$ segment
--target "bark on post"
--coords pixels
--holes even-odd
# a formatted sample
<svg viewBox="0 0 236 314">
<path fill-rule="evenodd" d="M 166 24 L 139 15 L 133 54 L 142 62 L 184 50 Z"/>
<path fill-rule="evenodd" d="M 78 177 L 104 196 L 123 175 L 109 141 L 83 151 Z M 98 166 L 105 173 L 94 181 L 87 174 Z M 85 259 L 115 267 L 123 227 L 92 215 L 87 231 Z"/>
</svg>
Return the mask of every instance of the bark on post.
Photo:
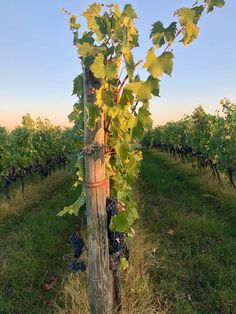
<svg viewBox="0 0 236 314">
<path fill-rule="evenodd" d="M 93 130 L 87 129 L 87 117 L 86 110 L 84 110 L 84 120 L 85 124 L 84 131 L 85 153 L 85 182 L 86 202 L 87 212 L 88 234 L 88 268 L 89 290 L 89 294 L 90 314 L 111 314 L 111 307 L 112 291 L 110 291 L 109 276 L 109 253 L 108 242 L 107 221 L 106 208 L 107 184 L 105 175 L 104 140 L 104 132 L 103 123 L 97 123 Z M 83 71 L 84 85 L 84 109 L 86 109 L 87 102 L 95 106 L 96 99 L 95 98 L 96 91 L 100 86 L 100 82 L 95 78 L 90 70 L 85 67 Z M 86 150 L 92 150 L 95 146 L 98 148 L 95 154 L 86 153 Z"/>
</svg>

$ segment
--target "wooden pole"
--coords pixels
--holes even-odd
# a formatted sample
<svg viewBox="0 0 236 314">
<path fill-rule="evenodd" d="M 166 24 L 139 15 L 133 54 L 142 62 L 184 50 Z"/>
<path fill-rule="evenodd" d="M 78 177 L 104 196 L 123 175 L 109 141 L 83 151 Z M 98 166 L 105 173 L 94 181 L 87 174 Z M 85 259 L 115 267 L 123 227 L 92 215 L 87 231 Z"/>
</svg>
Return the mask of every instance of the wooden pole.
<svg viewBox="0 0 236 314">
<path fill-rule="evenodd" d="M 87 128 L 87 115 L 86 110 L 87 102 L 96 106 L 96 90 L 100 87 L 100 83 L 89 69 L 83 68 L 84 90 L 84 122 L 85 164 L 85 188 L 87 213 L 88 235 L 88 269 L 90 314 L 112 314 L 111 306 L 112 292 L 110 288 L 109 263 L 109 255 L 108 240 L 106 207 L 107 185 L 107 181 L 105 176 L 104 139 L 104 134 L 103 121 L 96 124 L 93 130 Z M 93 154 L 89 154 L 95 147 L 98 149 Z"/>
</svg>

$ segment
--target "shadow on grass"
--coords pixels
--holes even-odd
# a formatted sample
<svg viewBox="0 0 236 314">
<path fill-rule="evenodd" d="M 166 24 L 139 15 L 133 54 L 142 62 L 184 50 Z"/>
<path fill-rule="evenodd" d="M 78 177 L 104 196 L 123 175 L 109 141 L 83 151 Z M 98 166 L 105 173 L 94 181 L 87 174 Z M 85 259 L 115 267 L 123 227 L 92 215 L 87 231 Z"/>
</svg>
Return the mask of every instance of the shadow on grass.
<svg viewBox="0 0 236 314">
<path fill-rule="evenodd" d="M 9 208 L 11 212 L 7 216 L 5 211 L 1 220 L 0 231 L 1 238 L 0 243 L 0 314 L 47 313 L 53 313 L 53 306 L 51 306 L 60 288 L 60 283 L 62 278 L 65 273 L 69 273 L 69 267 L 63 260 L 63 255 L 71 250 L 67 247 L 68 235 L 75 230 L 75 217 L 70 216 L 58 217 L 56 215 L 64 206 L 69 205 L 76 199 L 76 193 L 71 192 L 71 178 L 69 174 L 65 172 L 57 172 L 47 179 L 41 184 L 36 184 L 28 190 L 24 199 L 12 200 Z"/>
<path fill-rule="evenodd" d="M 151 274 L 157 297 L 160 303 L 160 310 L 168 304 L 170 313 L 236 313 L 236 243 L 235 239 L 236 231 L 236 196 L 233 191 L 225 191 L 217 186 L 216 182 L 211 183 L 209 177 L 199 174 L 197 170 L 181 164 L 165 154 L 145 150 L 141 170 L 140 186 L 142 210 L 142 217 L 153 238 L 157 240 L 158 248 L 156 252 L 157 267 L 151 269 Z"/>
</svg>

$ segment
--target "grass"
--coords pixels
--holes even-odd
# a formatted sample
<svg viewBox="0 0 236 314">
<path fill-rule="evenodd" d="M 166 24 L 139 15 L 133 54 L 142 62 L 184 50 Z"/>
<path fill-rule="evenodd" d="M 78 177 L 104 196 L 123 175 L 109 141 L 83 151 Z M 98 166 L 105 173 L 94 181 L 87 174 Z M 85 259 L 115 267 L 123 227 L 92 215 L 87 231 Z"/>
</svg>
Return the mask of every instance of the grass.
<svg viewBox="0 0 236 314">
<path fill-rule="evenodd" d="M 197 313 L 201 314 L 216 313 L 229 314 L 236 313 L 236 243 L 235 239 L 236 233 L 236 197 L 231 190 L 223 190 L 214 182 L 210 184 L 209 177 L 199 174 L 196 170 L 181 164 L 165 154 L 152 151 L 144 151 L 144 160 L 142 164 L 140 185 L 142 210 L 142 219 L 153 239 L 157 240 L 156 261 L 156 266 L 150 269 L 152 281 L 159 305 L 158 310 L 167 313 Z"/>
<path fill-rule="evenodd" d="M 65 273 L 68 273 L 68 265 L 63 260 L 63 255 L 69 251 L 67 247 L 67 238 L 69 234 L 75 230 L 75 218 L 70 216 L 60 218 L 56 216 L 57 212 L 67 205 L 72 203 L 76 197 L 75 193 L 71 192 L 71 178 L 67 172 L 57 172 L 47 179 L 41 184 L 37 183 L 30 187 L 28 185 L 23 199 L 20 194 L 15 196 L 10 203 L 0 203 L 0 248 L 1 252 L 0 263 L 0 314 L 45 313 L 54 313 L 53 303 L 60 288 L 61 283 L 61 279 Z"/>
<path fill-rule="evenodd" d="M 232 314 L 236 313 L 236 198 L 235 192 L 221 188 L 207 176 L 190 167 L 172 159 L 166 154 L 145 150 L 141 170 L 141 174 L 136 193 L 137 200 L 140 208 L 140 219 L 135 228 L 136 236 L 129 244 L 131 253 L 130 266 L 121 276 L 123 308 L 123 314 L 155 314 L 175 313 L 184 314 Z M 0 208 L 0 314 L 7 314 L 53 314 L 88 314 L 87 281 L 87 274 L 71 274 L 68 265 L 69 258 L 64 261 L 63 256 L 70 251 L 66 240 L 70 233 L 81 227 L 77 218 L 69 216 L 57 217 L 56 213 L 76 199 L 76 193 L 71 191 L 71 177 L 63 171 L 54 174 L 42 183 L 38 182 L 29 188 L 27 184 L 24 198 L 17 192 L 10 202 L 1 202 Z"/>
<path fill-rule="evenodd" d="M 155 301 L 153 297 L 153 288 L 149 276 L 149 270 L 152 265 L 154 266 L 155 261 L 154 256 L 154 245 L 147 235 L 146 231 L 142 229 L 140 225 L 136 225 L 136 236 L 134 240 L 131 240 L 130 247 L 130 254 L 129 267 L 125 272 L 121 274 L 122 304 L 122 314 L 152 314 L 157 313 Z M 89 314 L 87 283 L 87 278 L 86 274 L 72 274 L 66 277 L 65 278 L 61 298 L 56 307 L 56 314 Z"/>
</svg>

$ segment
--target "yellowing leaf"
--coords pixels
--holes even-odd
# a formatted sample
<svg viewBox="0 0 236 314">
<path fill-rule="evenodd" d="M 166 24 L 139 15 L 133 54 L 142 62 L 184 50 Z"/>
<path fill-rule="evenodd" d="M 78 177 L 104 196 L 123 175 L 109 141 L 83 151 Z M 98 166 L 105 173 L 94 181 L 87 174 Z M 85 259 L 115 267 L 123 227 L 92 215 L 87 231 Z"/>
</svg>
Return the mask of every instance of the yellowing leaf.
<svg viewBox="0 0 236 314">
<path fill-rule="evenodd" d="M 101 33 L 99 24 L 98 24 L 96 19 L 99 15 L 101 10 L 101 5 L 96 3 L 95 3 L 91 5 L 90 5 L 88 9 L 84 12 L 83 12 L 82 16 L 84 16 L 87 20 L 87 24 L 88 28 L 92 31 L 97 35 L 97 39 L 100 40 L 105 36 Z"/>
<path fill-rule="evenodd" d="M 129 265 L 128 261 L 123 257 L 121 257 L 119 268 L 119 271 L 123 271 L 127 269 Z"/>
<path fill-rule="evenodd" d="M 75 15 L 71 15 L 70 20 L 69 18 L 69 23 L 70 29 L 74 30 L 78 30 L 81 26 L 80 24 L 76 23 L 76 17 Z"/>
<path fill-rule="evenodd" d="M 86 42 L 85 42 L 81 44 L 79 42 L 77 45 L 78 51 L 80 55 L 80 56 L 85 57 L 90 56 L 94 56 L 96 53 L 96 48 L 91 45 L 90 43 Z"/>
<path fill-rule="evenodd" d="M 96 56 L 94 61 L 92 65 L 90 67 L 91 71 L 93 72 L 95 77 L 97 78 L 101 78 L 101 79 L 105 78 L 106 74 L 106 71 L 104 63 L 104 57 L 102 53 L 101 53 Z"/>
<path fill-rule="evenodd" d="M 174 15 L 177 15 L 179 20 L 180 25 L 183 26 L 190 22 L 193 22 L 194 19 L 196 14 L 195 11 L 189 8 L 184 7 L 182 8 L 181 8 L 175 11 Z"/>
<path fill-rule="evenodd" d="M 121 60 L 117 59 L 111 61 L 105 65 L 104 62 L 104 57 L 102 53 L 99 53 L 95 58 L 93 63 L 90 67 L 91 71 L 93 72 L 95 77 L 98 78 L 104 79 L 106 77 L 109 79 L 113 79 L 117 78 L 120 61 Z"/>
<path fill-rule="evenodd" d="M 153 77 L 160 77 L 165 73 L 171 76 L 171 74 L 173 66 L 173 59 L 174 57 L 172 52 L 165 52 L 161 54 L 158 58 L 155 54 L 155 50 L 156 49 L 152 48 L 147 52 L 146 61 L 146 62 L 143 67 L 148 69 L 148 70 Z"/>
<path fill-rule="evenodd" d="M 126 4 L 125 6 L 122 14 L 134 19 L 135 18 L 137 18 L 137 15 L 132 5 L 130 4 Z"/>
<path fill-rule="evenodd" d="M 198 37 L 199 32 L 199 28 L 193 23 L 188 23 L 182 33 L 183 33 L 183 39 L 180 41 L 184 42 L 182 43 L 187 46 L 188 45 Z"/>
</svg>

